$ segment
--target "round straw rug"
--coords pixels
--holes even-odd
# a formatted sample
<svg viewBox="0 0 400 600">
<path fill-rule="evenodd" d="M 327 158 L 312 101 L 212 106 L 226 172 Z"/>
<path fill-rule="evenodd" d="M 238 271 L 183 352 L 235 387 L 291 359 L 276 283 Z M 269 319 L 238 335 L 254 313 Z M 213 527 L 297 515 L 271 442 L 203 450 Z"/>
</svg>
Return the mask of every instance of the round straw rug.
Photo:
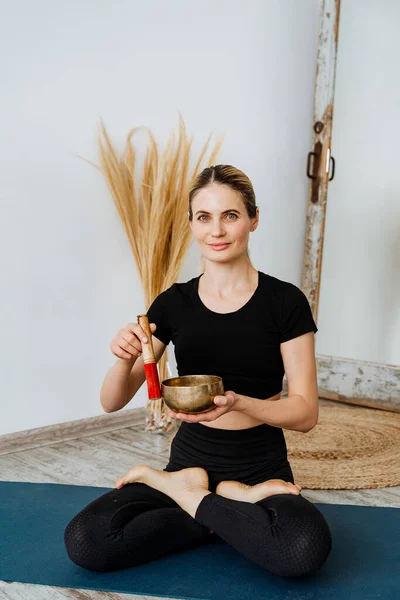
<svg viewBox="0 0 400 600">
<path fill-rule="evenodd" d="M 307 489 L 353 489 L 376 488 L 400 485 L 400 413 L 364 407 L 337 407 L 320 405 L 318 425 L 306 434 L 291 430 L 284 429 L 289 459 L 296 483 Z"/>
</svg>

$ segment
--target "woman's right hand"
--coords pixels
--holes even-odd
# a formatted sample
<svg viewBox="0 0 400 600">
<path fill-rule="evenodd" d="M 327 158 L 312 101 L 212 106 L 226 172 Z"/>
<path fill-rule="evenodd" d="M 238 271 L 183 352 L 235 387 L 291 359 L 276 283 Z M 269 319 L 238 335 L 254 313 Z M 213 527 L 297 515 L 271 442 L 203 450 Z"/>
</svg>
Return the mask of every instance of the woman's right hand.
<svg viewBox="0 0 400 600">
<path fill-rule="evenodd" d="M 113 339 L 110 344 L 110 348 L 113 354 L 119 359 L 126 362 L 131 362 L 136 360 L 142 353 L 142 343 L 148 343 L 145 333 L 138 323 L 128 323 L 124 328 L 120 329 L 117 335 Z M 152 335 L 156 329 L 156 323 L 150 323 L 150 328 Z M 146 341 L 143 340 L 144 337 Z"/>
</svg>

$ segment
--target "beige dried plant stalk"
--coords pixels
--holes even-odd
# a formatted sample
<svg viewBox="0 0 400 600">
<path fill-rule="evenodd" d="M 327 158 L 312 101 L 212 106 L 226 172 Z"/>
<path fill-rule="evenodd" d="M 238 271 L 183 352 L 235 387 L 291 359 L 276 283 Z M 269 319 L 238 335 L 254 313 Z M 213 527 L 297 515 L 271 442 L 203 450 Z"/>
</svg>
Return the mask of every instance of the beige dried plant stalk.
<svg viewBox="0 0 400 600">
<path fill-rule="evenodd" d="M 161 156 L 150 129 L 146 128 L 150 137 L 141 175 L 135 175 L 136 156 L 131 139 L 134 133 L 143 127 L 132 128 L 128 133 L 125 146 L 120 156 L 113 146 L 102 120 L 98 137 L 101 163 L 99 169 L 105 178 L 114 200 L 130 244 L 142 284 L 146 311 L 157 296 L 177 281 L 182 268 L 185 256 L 191 242 L 191 232 L 188 220 L 188 196 L 190 187 L 202 166 L 213 132 L 209 136 L 203 147 L 192 171 L 189 172 L 190 154 L 193 138 L 188 139 L 183 118 L 179 112 L 179 128 L 177 144 L 173 130 Z M 177 427 L 169 416 L 163 400 L 147 401 L 146 410 L 146 430 L 168 431 Z M 167 367 L 167 348 L 158 364 L 160 381 L 168 378 Z M 217 141 L 205 166 L 214 164 L 221 148 L 224 135 Z"/>
</svg>

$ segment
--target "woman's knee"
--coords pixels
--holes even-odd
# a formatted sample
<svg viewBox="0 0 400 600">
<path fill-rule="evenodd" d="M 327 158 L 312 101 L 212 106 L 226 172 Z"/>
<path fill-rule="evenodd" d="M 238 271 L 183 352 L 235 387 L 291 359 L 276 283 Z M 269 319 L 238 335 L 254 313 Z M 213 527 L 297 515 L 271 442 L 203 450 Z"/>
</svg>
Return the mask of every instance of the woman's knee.
<svg viewBox="0 0 400 600">
<path fill-rule="evenodd" d="M 272 534 L 277 543 L 271 554 L 267 544 L 267 555 L 265 568 L 279 575 L 290 576 L 297 576 L 308 575 L 318 571 L 328 558 L 332 548 L 332 536 L 328 525 L 323 515 L 316 506 L 300 495 L 276 495 L 269 498 L 269 502 L 263 506 L 270 512 Z"/>
<path fill-rule="evenodd" d="M 79 513 L 69 522 L 64 531 L 64 542 L 69 558 L 76 564 L 81 567 L 92 571 L 103 572 L 111 570 L 110 562 L 107 556 L 106 539 L 101 539 L 101 531 L 100 527 L 94 527 L 92 522 L 89 527 L 87 519 L 88 513 L 84 510 Z"/>
<path fill-rule="evenodd" d="M 300 529 L 287 536 L 276 545 L 272 553 L 269 547 L 266 552 L 265 560 L 262 565 L 267 570 L 277 575 L 289 577 L 296 577 L 313 574 L 319 570 L 326 561 L 331 551 L 332 545 L 332 539 L 329 529 L 313 526 L 309 523 L 304 529 Z"/>
<path fill-rule="evenodd" d="M 299 528 L 293 535 L 292 541 L 287 553 L 287 561 L 285 566 L 287 576 L 300 576 L 313 574 L 319 570 L 326 561 L 332 549 L 332 539 L 330 530 L 326 522 L 305 519 L 303 527 Z"/>
</svg>

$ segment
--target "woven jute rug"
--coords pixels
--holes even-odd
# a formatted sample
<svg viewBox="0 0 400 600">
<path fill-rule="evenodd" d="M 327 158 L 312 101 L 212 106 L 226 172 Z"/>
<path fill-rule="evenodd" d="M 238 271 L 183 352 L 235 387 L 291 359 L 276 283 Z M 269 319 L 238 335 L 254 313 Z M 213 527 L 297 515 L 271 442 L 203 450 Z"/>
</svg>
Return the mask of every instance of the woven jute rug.
<svg viewBox="0 0 400 600">
<path fill-rule="evenodd" d="M 400 486 L 400 413 L 364 407 L 350 407 L 320 406 L 318 423 L 315 428 L 305 434 L 300 432 L 285 429 L 284 433 L 288 451 L 288 457 L 296 483 L 307 489 L 358 489 Z"/>
</svg>

